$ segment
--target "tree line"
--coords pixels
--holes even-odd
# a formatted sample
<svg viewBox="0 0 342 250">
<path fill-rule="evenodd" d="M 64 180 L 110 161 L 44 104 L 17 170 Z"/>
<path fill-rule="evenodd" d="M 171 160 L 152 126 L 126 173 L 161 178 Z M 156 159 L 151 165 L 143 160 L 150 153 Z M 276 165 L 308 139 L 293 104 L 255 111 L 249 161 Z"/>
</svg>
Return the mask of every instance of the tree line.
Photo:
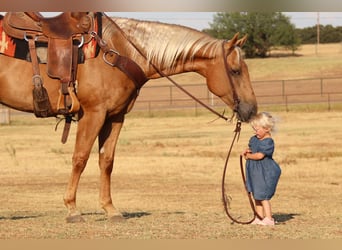
<svg viewBox="0 0 342 250">
<path fill-rule="evenodd" d="M 247 58 L 260 57 L 267 57 L 271 49 L 280 48 L 284 48 L 290 50 L 294 54 L 301 44 L 312 44 L 317 43 L 318 33 L 319 35 L 319 43 L 333 43 L 342 42 L 342 26 L 334 27 L 331 25 L 319 25 L 319 33 L 316 26 L 301 29 L 295 28 L 295 25 L 291 22 L 289 17 L 280 12 L 238 12 L 234 13 L 216 13 L 213 18 L 213 22 L 208 25 L 211 27 L 202 31 L 212 36 L 221 39 L 225 39 L 233 37 L 234 34 L 238 32 L 242 35 L 247 34 L 248 38 L 247 42 L 244 47 L 245 55 Z"/>
<path fill-rule="evenodd" d="M 342 26 L 335 27 L 331 25 L 319 25 L 319 42 L 322 43 L 337 43 L 342 42 Z M 302 44 L 312 44 L 317 43 L 317 28 L 318 27 L 314 26 L 313 27 L 309 27 L 301 29 L 296 29 L 296 31 L 300 39 Z"/>
</svg>

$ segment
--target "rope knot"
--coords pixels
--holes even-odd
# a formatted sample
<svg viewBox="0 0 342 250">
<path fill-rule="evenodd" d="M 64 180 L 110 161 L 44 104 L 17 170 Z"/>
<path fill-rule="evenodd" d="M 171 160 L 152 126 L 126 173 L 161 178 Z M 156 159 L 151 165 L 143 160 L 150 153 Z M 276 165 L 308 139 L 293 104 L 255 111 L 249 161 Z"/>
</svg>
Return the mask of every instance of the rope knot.
<svg viewBox="0 0 342 250">
<path fill-rule="evenodd" d="M 234 132 L 239 133 L 240 133 L 241 129 L 241 123 L 242 122 L 238 121 L 235 128 Z"/>
<path fill-rule="evenodd" d="M 241 130 L 241 121 L 238 121 L 237 123 L 234 131 L 237 136 L 237 141 L 239 141 L 240 134 Z"/>
</svg>

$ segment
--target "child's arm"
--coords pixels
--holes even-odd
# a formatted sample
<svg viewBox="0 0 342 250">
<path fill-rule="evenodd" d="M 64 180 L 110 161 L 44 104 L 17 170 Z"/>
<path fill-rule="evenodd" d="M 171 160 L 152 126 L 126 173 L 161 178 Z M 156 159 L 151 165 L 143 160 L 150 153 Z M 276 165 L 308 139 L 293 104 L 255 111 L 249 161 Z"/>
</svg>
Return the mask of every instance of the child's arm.
<svg viewBox="0 0 342 250">
<path fill-rule="evenodd" d="M 251 152 L 247 152 L 245 155 L 245 159 L 248 160 L 246 159 L 253 160 L 260 160 L 264 158 L 265 156 L 266 155 L 260 152 L 252 153 Z"/>
</svg>

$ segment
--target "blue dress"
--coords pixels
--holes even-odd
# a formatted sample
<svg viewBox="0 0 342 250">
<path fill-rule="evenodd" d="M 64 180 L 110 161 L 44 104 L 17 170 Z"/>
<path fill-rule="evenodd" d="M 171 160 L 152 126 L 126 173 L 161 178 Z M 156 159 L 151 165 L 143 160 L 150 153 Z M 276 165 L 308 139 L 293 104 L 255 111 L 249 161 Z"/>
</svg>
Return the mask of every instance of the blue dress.
<svg viewBox="0 0 342 250">
<path fill-rule="evenodd" d="M 274 150 L 274 142 L 272 138 L 267 138 L 260 140 L 254 135 L 249 142 L 249 147 L 253 153 L 259 152 L 264 154 L 266 156 L 260 160 L 247 160 L 246 165 L 246 180 L 247 190 L 253 194 L 254 199 L 259 200 L 270 200 L 273 196 L 275 192 L 281 172 L 279 165 L 274 161 L 272 157 Z"/>
</svg>

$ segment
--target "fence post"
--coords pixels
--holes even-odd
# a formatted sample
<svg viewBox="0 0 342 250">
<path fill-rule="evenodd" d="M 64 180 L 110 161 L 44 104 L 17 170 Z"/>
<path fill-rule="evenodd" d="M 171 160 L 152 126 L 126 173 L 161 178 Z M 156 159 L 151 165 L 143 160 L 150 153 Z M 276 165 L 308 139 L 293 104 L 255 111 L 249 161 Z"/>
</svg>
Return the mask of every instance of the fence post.
<svg viewBox="0 0 342 250">
<path fill-rule="evenodd" d="M 9 108 L 0 108 L 0 124 L 10 124 L 10 112 Z"/>
<path fill-rule="evenodd" d="M 286 112 L 289 112 L 288 105 L 288 98 L 286 94 L 285 98 L 285 102 Z"/>
<path fill-rule="evenodd" d="M 320 78 L 320 84 L 321 92 L 321 96 L 323 96 L 323 78 Z"/>
<path fill-rule="evenodd" d="M 148 101 L 148 109 L 149 117 L 152 117 L 151 105 L 151 101 Z"/>
<path fill-rule="evenodd" d="M 171 106 L 173 103 L 173 97 L 172 88 L 173 86 L 168 87 L 170 88 L 170 102 L 169 102 Z"/>
<path fill-rule="evenodd" d="M 199 116 L 198 115 L 198 105 L 197 107 L 198 104 L 195 100 L 195 117 Z"/>
</svg>

